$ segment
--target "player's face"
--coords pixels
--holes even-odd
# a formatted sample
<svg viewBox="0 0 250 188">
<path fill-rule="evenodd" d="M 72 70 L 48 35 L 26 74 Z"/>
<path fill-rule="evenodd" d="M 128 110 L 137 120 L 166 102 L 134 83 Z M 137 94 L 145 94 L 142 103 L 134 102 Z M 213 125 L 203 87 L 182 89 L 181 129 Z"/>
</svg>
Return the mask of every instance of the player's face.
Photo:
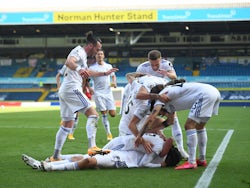
<svg viewBox="0 0 250 188">
<path fill-rule="evenodd" d="M 93 57 L 96 56 L 97 53 L 100 49 L 101 51 L 102 45 L 100 42 L 96 42 L 98 43 L 95 45 L 92 44 L 92 47 L 90 51 L 90 55 L 88 55 Z"/>
<path fill-rule="evenodd" d="M 152 69 L 155 71 L 159 70 L 161 61 L 161 58 L 159 58 L 155 60 L 149 60 L 151 65 Z"/>
<path fill-rule="evenodd" d="M 104 57 L 104 52 L 100 50 L 101 51 L 98 51 L 95 57 L 96 57 L 97 62 L 103 61 L 105 56 Z"/>
</svg>

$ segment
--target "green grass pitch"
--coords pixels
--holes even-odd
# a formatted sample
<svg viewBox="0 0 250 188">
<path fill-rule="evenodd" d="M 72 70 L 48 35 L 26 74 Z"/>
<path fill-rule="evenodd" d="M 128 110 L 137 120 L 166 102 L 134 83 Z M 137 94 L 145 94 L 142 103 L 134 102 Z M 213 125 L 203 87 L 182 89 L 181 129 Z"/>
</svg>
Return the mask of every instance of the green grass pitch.
<svg viewBox="0 0 250 188">
<path fill-rule="evenodd" d="M 91 187 L 108 187 L 120 188 L 124 187 L 129 188 L 165 187 L 192 188 L 196 185 L 206 168 L 199 167 L 197 170 L 189 170 L 177 171 L 172 168 L 161 168 L 151 169 L 147 168 L 141 169 L 93 169 L 78 171 L 45 172 L 33 170 L 21 160 L 21 154 L 25 153 L 38 159 L 43 160 L 52 154 L 55 140 L 55 135 L 58 129 L 60 120 L 58 107 L 52 108 L 20 108 L 8 107 L 10 108 L 0 108 L 0 188 L 18 187 L 33 188 L 55 188 L 82 187 L 86 188 Z M 249 121 L 250 113 L 250 107 L 221 107 L 218 116 L 212 117 L 207 126 L 208 137 L 207 158 L 209 164 L 212 159 L 228 131 L 229 130 L 234 130 L 225 151 L 214 173 L 211 178 L 210 188 L 235 188 L 236 186 L 240 188 L 250 188 L 250 125 Z M 66 141 L 62 153 L 86 153 L 87 149 L 87 141 L 85 127 L 86 118 L 80 114 L 80 120 L 75 133 L 75 141 Z M 99 118 L 97 137 L 97 143 L 100 148 L 106 144 L 106 134 Z M 120 117 L 118 114 L 115 118 L 110 118 L 111 128 L 114 137 L 118 135 L 118 125 Z M 182 128 L 187 116 L 188 111 L 177 112 Z M 171 136 L 171 128 L 165 130 L 166 135 Z M 186 147 L 186 136 L 183 130 L 184 140 L 184 144 Z"/>
</svg>

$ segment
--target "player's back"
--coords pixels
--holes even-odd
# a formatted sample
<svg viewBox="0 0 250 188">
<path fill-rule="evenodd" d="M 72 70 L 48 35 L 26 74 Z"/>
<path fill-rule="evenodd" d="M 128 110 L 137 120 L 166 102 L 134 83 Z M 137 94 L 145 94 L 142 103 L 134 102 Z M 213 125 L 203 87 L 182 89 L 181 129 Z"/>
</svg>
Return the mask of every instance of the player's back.
<svg viewBox="0 0 250 188">
<path fill-rule="evenodd" d="M 152 91 L 150 90 L 157 85 L 165 85 L 167 84 L 167 80 L 163 78 L 155 76 L 150 75 L 147 75 L 137 78 L 139 83 L 143 85 L 147 90 L 148 92 Z"/>
</svg>

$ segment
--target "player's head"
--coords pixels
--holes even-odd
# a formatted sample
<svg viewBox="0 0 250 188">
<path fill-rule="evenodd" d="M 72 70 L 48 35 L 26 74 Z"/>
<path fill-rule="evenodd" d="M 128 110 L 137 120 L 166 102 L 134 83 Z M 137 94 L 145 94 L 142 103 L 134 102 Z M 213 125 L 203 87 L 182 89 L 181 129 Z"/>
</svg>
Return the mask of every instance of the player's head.
<svg viewBox="0 0 250 188">
<path fill-rule="evenodd" d="M 148 74 L 137 72 L 132 72 L 128 73 L 125 75 L 129 83 L 132 83 L 136 78 L 141 77 L 146 75 Z"/>
<path fill-rule="evenodd" d="M 182 78 L 181 79 L 177 79 L 169 81 L 166 85 L 168 86 L 169 85 L 181 84 L 186 82 L 186 80 Z"/>
<path fill-rule="evenodd" d="M 86 47 L 85 49 L 88 56 L 91 57 L 95 56 L 99 49 L 100 51 L 102 47 L 102 42 L 100 38 L 94 35 L 92 31 L 90 31 L 86 33 Z"/>
<path fill-rule="evenodd" d="M 162 56 L 161 57 L 161 52 L 157 50 L 151 50 L 148 54 L 148 59 L 150 63 L 153 70 L 155 71 L 159 70 Z"/>
<path fill-rule="evenodd" d="M 181 161 L 182 157 L 180 153 L 176 147 L 172 146 L 169 151 L 165 160 L 166 166 L 167 167 L 171 167 L 175 166 Z"/>
<path fill-rule="evenodd" d="M 96 46 L 98 43 L 102 43 L 101 39 L 98 37 L 94 35 L 92 31 L 90 31 L 86 33 L 86 44 L 89 44 L 90 43 Z"/>
<path fill-rule="evenodd" d="M 104 61 L 105 56 L 104 51 L 105 50 L 99 49 L 96 54 L 95 57 L 97 62 L 101 62 Z"/>
<path fill-rule="evenodd" d="M 150 93 L 156 94 L 160 93 L 160 91 L 164 89 L 165 85 L 160 84 L 155 86 L 150 90 Z M 152 111 L 155 103 L 155 100 L 151 100 L 151 104 L 150 111 Z"/>
</svg>

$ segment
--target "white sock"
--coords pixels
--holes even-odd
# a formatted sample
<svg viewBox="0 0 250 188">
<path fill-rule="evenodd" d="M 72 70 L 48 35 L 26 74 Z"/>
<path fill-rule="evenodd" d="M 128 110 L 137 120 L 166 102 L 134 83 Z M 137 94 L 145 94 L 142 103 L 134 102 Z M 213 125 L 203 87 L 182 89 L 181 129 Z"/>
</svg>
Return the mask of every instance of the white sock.
<svg viewBox="0 0 250 188">
<path fill-rule="evenodd" d="M 110 128 L 110 124 L 108 120 L 108 115 L 106 114 L 102 114 L 102 123 L 105 129 L 107 134 L 111 134 Z"/>
<path fill-rule="evenodd" d="M 179 150 L 184 150 L 183 143 L 183 137 L 182 130 L 181 128 L 177 117 L 175 117 L 174 120 L 174 124 L 172 126 L 172 135 L 174 139 Z"/>
<path fill-rule="evenodd" d="M 67 136 L 69 133 L 71 128 L 67 128 L 62 126 L 61 125 L 56 135 L 55 148 L 54 154 L 53 157 L 55 158 L 59 158 L 60 151 L 61 151 L 64 144 L 66 140 Z"/>
<path fill-rule="evenodd" d="M 49 163 L 52 164 L 54 166 L 55 165 L 59 165 L 71 162 L 73 162 L 67 159 L 63 159 L 65 160 L 55 161 Z"/>
<path fill-rule="evenodd" d="M 57 171 L 72 170 L 76 170 L 78 169 L 77 164 L 77 162 L 66 162 L 68 163 L 56 164 L 52 163 L 50 164 L 51 166 L 52 171 Z"/>
<path fill-rule="evenodd" d="M 86 128 L 88 140 L 88 146 L 89 148 L 97 146 L 96 145 L 96 137 L 97 127 L 98 117 L 95 115 L 90 115 L 87 120 Z"/>
<path fill-rule="evenodd" d="M 187 140 L 188 152 L 189 156 L 188 161 L 191 163 L 196 163 L 196 155 L 197 139 L 197 134 L 196 129 L 188 129 L 190 130 L 186 130 Z"/>
<path fill-rule="evenodd" d="M 74 124 L 72 128 L 70 133 L 73 134 L 74 134 L 74 132 L 77 127 L 79 120 L 78 116 L 77 115 L 74 121 Z"/>
<path fill-rule="evenodd" d="M 197 131 L 198 141 L 199 155 L 199 159 L 202 160 L 206 160 L 206 154 L 207 138 L 208 140 L 207 135 L 207 133 L 205 127 L 204 129 L 198 130 Z"/>
</svg>

